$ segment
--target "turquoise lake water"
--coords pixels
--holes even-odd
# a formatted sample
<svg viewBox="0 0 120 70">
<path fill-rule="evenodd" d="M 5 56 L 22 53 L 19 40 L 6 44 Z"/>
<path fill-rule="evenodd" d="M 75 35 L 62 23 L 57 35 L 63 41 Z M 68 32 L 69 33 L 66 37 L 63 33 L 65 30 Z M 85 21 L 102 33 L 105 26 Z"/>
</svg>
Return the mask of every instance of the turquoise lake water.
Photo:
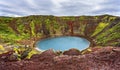
<svg viewBox="0 0 120 70">
<path fill-rule="evenodd" d="M 83 50 L 89 47 L 90 43 L 89 41 L 83 38 L 70 36 L 63 36 L 61 37 L 49 38 L 41 40 L 37 42 L 37 48 L 41 50 L 55 49 L 53 50 L 57 51 L 58 50 L 63 51 L 68 50 L 72 48 L 77 48 L 75 49 Z"/>
</svg>

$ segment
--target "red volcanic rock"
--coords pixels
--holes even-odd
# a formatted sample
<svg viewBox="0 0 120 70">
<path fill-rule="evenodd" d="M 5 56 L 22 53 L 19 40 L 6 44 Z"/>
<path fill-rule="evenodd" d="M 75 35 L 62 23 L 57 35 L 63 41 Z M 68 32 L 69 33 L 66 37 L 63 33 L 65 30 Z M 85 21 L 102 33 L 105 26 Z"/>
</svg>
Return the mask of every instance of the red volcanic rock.
<svg viewBox="0 0 120 70">
<path fill-rule="evenodd" d="M 57 56 L 57 55 L 52 49 L 48 49 L 50 50 L 47 50 L 43 52 L 39 55 L 40 54 L 33 55 L 31 58 L 31 60 L 36 60 L 37 57 L 37 60 L 41 61 L 45 61 L 43 60 L 47 61 L 51 61 L 53 57 Z"/>
<path fill-rule="evenodd" d="M 95 51 L 92 52 L 88 54 L 80 55 L 64 55 L 65 53 L 63 55 L 59 55 L 59 57 L 56 53 L 55 54 L 53 50 L 49 50 L 42 52 L 44 53 L 34 55 L 31 59 L 27 60 L 23 59 L 25 60 L 17 61 L 11 61 L 11 62 L 3 60 L 0 60 L 0 70 L 17 70 L 15 69 L 20 70 L 120 70 L 120 54 L 119 50 L 120 48 L 118 47 L 103 47 L 105 48 L 100 48 Z"/>
<path fill-rule="evenodd" d="M 81 54 L 79 50 L 77 49 L 73 49 L 75 48 L 68 50 L 69 51 L 65 51 L 64 50 L 63 55 L 80 55 Z"/>
<path fill-rule="evenodd" d="M 0 54 L 0 60 L 8 61 L 12 60 L 9 58 L 13 55 L 14 51 L 10 51 L 2 54 Z"/>
</svg>

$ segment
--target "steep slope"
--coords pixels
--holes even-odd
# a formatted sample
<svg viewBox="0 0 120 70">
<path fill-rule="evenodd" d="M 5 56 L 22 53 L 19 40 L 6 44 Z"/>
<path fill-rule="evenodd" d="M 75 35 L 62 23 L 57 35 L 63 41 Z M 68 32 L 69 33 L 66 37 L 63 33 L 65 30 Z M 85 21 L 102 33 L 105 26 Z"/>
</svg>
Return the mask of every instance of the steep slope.
<svg viewBox="0 0 120 70">
<path fill-rule="evenodd" d="M 34 16 L 20 17 L 15 18 L 9 17 L 0 17 L 0 40 L 1 42 L 5 42 L 16 43 L 17 41 L 29 39 L 34 38 L 42 38 L 46 36 L 47 38 L 48 36 L 50 37 L 62 35 L 76 35 L 84 37 L 91 40 L 93 44 L 94 43 L 96 44 L 94 45 L 107 46 L 120 46 L 120 17 L 107 15 L 95 16 L 76 16 L 78 17 L 70 16 L 59 17 L 48 15 L 50 16 L 36 16 L 32 15 Z"/>
</svg>

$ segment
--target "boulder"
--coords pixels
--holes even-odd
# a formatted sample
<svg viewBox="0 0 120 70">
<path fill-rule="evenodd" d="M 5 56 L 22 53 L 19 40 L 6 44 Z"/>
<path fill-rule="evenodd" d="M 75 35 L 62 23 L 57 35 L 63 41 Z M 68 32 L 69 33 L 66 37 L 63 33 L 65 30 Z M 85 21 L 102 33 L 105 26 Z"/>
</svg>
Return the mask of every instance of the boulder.
<svg viewBox="0 0 120 70">
<path fill-rule="evenodd" d="M 81 55 L 80 51 L 77 49 L 71 48 L 73 49 L 70 49 L 66 51 L 63 52 L 63 55 Z"/>
<path fill-rule="evenodd" d="M 54 49 L 50 49 L 48 50 L 47 50 L 43 52 L 39 55 L 37 54 L 32 56 L 31 59 L 33 59 L 36 61 L 38 60 L 41 61 L 45 61 L 43 60 L 48 61 L 50 61 L 56 56 L 58 55 L 52 50 Z M 37 57 L 37 59 L 34 59 L 35 58 Z"/>
</svg>

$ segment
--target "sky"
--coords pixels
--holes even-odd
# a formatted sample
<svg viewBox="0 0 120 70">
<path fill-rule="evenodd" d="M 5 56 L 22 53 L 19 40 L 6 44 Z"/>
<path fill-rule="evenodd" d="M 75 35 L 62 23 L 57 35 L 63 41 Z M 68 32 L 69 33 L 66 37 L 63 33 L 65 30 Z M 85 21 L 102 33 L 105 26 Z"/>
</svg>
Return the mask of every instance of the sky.
<svg viewBox="0 0 120 70">
<path fill-rule="evenodd" d="M 111 15 L 120 16 L 120 0 L 0 0 L 0 16 L 9 16 L 16 17 L 20 16 L 37 15 L 46 15 L 63 16 L 72 16 L 89 15 L 100 15 L 107 14 Z"/>
</svg>

